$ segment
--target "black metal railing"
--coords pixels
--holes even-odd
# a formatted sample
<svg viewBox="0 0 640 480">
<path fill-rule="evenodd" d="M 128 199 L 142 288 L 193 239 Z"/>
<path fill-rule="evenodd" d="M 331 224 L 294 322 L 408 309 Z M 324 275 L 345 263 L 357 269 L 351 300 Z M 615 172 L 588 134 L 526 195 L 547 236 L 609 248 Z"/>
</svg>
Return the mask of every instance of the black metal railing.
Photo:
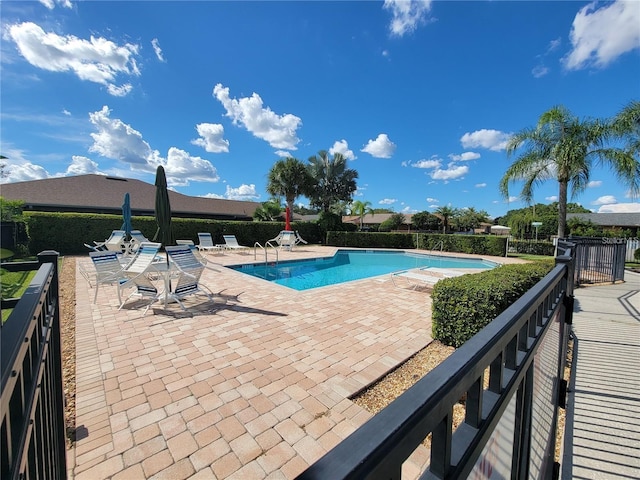
<svg viewBox="0 0 640 480">
<path fill-rule="evenodd" d="M 575 284 L 611 283 L 624 280 L 625 262 L 627 243 L 627 239 L 623 238 L 591 237 L 572 237 L 569 241 L 575 244 Z"/>
<path fill-rule="evenodd" d="M 0 413 L 2 421 L 0 439 L 1 458 L 0 479 L 66 479 L 66 456 L 59 302 L 58 274 L 57 270 L 58 252 L 46 251 L 38 255 L 38 261 L 5 263 L 1 266 L 8 271 L 37 271 L 25 293 L 18 299 L 2 300 L 2 308 L 14 308 L 0 329 L 1 367 L 1 388 Z"/>
<path fill-rule="evenodd" d="M 519 479 L 530 478 L 551 479 L 558 470 L 554 457 L 558 404 L 563 404 L 566 389 L 563 378 L 568 331 L 573 311 L 573 246 L 562 242 L 564 255 L 557 257 L 554 269 L 522 297 L 427 375 L 300 475 L 298 479 L 401 479 L 403 464 L 431 433 L 430 460 L 421 478 L 457 479 L 489 477 Z M 452 421 L 454 406 L 465 396 L 465 420 L 454 431 Z"/>
</svg>

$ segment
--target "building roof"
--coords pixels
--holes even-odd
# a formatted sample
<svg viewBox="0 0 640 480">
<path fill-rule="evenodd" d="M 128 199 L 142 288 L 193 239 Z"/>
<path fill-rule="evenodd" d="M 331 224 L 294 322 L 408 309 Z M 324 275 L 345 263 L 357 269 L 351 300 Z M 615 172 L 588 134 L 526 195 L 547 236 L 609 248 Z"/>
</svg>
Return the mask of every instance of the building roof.
<svg viewBox="0 0 640 480">
<path fill-rule="evenodd" d="M 612 227 L 640 227 L 640 213 L 567 213 L 567 220 L 574 218 L 578 218 L 585 221 L 589 221 L 596 225 Z"/>
<path fill-rule="evenodd" d="M 25 210 L 100 213 L 121 213 L 125 193 L 130 193 L 130 202 L 133 215 L 153 215 L 155 211 L 155 202 L 156 186 L 139 180 L 93 174 L 1 184 L 0 195 L 8 200 L 21 200 L 25 202 Z M 252 218 L 254 211 L 262 204 L 255 202 L 187 196 L 170 190 L 169 195 L 172 213 L 175 217 L 248 220 Z"/>
<path fill-rule="evenodd" d="M 375 214 L 368 214 L 363 217 L 363 225 L 378 225 L 387 220 L 394 214 L 390 213 L 377 213 Z M 360 217 L 356 215 L 351 215 L 349 216 L 343 216 L 342 220 L 344 224 L 345 223 L 354 223 L 358 225 L 360 224 Z M 404 224 L 410 225 L 412 220 L 413 214 L 404 214 Z"/>
</svg>

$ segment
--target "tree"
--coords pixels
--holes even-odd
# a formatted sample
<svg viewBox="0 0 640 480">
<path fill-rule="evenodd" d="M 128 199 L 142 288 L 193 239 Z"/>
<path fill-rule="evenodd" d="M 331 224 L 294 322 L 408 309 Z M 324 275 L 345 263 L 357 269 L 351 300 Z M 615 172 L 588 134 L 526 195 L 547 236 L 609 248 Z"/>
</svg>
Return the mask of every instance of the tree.
<svg viewBox="0 0 640 480">
<path fill-rule="evenodd" d="M 274 196 L 283 196 L 290 211 L 293 212 L 294 201 L 297 197 L 309 195 L 312 180 L 309 175 L 306 165 L 299 160 L 292 157 L 277 160 L 268 174 L 268 180 L 266 188 L 267 192 Z"/>
<path fill-rule="evenodd" d="M 401 225 L 405 222 L 405 216 L 400 213 L 394 213 L 386 220 L 381 223 L 379 227 L 379 232 L 388 232 L 394 230 L 399 230 Z"/>
<path fill-rule="evenodd" d="M 436 216 L 426 211 L 416 213 L 412 217 L 412 223 L 414 228 L 418 230 L 437 230 L 440 223 L 440 219 Z"/>
<path fill-rule="evenodd" d="M 253 215 L 254 220 L 261 221 L 270 221 L 281 220 L 282 210 L 280 200 L 276 198 L 271 199 L 262 203 L 261 206 L 256 209 Z"/>
<path fill-rule="evenodd" d="M 341 153 L 335 153 L 331 158 L 326 151 L 322 150 L 316 155 L 309 158 L 308 170 L 309 174 L 312 179 L 312 187 L 309 193 L 310 202 L 312 206 L 319 207 L 321 211 L 326 213 L 331 211 L 331 207 L 336 203 L 342 201 L 351 202 L 353 193 L 357 190 L 356 181 L 358 174 L 356 170 L 347 168 L 347 160 Z"/>
<path fill-rule="evenodd" d="M 459 210 L 457 215 L 454 216 L 454 222 L 459 231 L 468 231 L 479 227 L 481 223 L 488 223 L 489 217 L 488 213 L 484 210 L 478 211 L 473 207 L 467 207 Z"/>
<path fill-rule="evenodd" d="M 363 218 L 368 214 L 373 214 L 372 204 L 368 201 L 364 201 L 356 200 L 351 206 L 350 211 L 352 215 L 358 216 L 360 220 L 360 224 L 359 229 L 362 230 L 363 226 Z"/>
<path fill-rule="evenodd" d="M 567 201 L 569 186 L 572 192 L 572 197 L 584 191 L 588 184 L 594 163 L 610 166 L 619 178 L 628 184 L 633 192 L 637 193 L 640 188 L 640 164 L 634 157 L 634 149 L 610 146 L 612 140 L 631 139 L 633 134 L 631 126 L 620 119 L 609 121 L 587 119 L 581 120 L 572 114 L 564 106 L 556 106 L 545 112 L 540 117 L 536 127 L 523 129 L 512 136 L 507 145 L 507 156 L 512 157 L 520 148 L 524 149 L 507 170 L 500 182 L 500 192 L 505 198 L 509 198 L 509 184 L 516 181 L 523 181 L 521 196 L 527 203 L 532 203 L 534 188 L 539 184 L 552 179 L 557 181 L 559 185 L 558 238 L 564 238 L 566 230 Z"/>
<path fill-rule="evenodd" d="M 443 227 L 443 233 L 447 234 L 446 233 L 448 229 L 450 219 L 457 214 L 457 210 L 449 206 L 441 206 L 436 209 L 434 213 L 440 217 L 440 221 Z"/>
</svg>

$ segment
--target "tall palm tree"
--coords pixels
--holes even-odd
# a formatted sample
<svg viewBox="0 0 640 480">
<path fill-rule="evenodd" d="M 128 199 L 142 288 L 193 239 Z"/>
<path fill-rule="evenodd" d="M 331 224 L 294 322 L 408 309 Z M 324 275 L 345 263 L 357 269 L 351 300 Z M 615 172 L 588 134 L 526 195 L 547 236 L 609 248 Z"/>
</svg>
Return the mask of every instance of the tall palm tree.
<svg viewBox="0 0 640 480">
<path fill-rule="evenodd" d="M 521 197 L 530 204 L 533 200 L 533 190 L 539 184 L 551 179 L 556 180 L 559 185 L 559 195 L 558 238 L 564 238 L 566 229 L 567 199 L 569 186 L 572 191 L 572 197 L 582 192 L 588 186 L 593 165 L 608 165 L 621 180 L 629 184 L 632 190 L 637 192 L 640 185 L 640 165 L 630 150 L 608 145 L 616 137 L 625 139 L 628 134 L 621 129 L 616 133 L 615 122 L 587 119 L 582 120 L 571 114 L 569 110 L 562 106 L 556 106 L 540 115 L 537 126 L 533 128 L 526 128 L 512 136 L 508 143 L 506 151 L 509 158 L 523 146 L 524 151 L 519 155 L 507 170 L 500 182 L 500 192 L 507 199 L 509 195 L 509 184 L 516 181 L 523 181 Z"/>
<path fill-rule="evenodd" d="M 358 215 L 360 222 L 360 231 L 363 227 L 363 218 L 368 214 L 372 214 L 374 213 L 371 202 L 357 200 L 353 202 L 350 208 L 351 215 Z"/>
<path fill-rule="evenodd" d="M 612 125 L 614 137 L 621 138 L 625 143 L 625 147 L 628 153 L 635 156 L 640 155 L 640 101 L 632 101 L 617 114 L 612 121 Z"/>
<path fill-rule="evenodd" d="M 449 225 L 449 221 L 452 217 L 456 215 L 457 211 L 456 209 L 449 206 L 441 206 L 436 209 L 434 213 L 440 217 L 443 225 L 443 234 L 447 232 Z"/>
<path fill-rule="evenodd" d="M 358 177 L 357 171 L 352 169 L 347 169 L 347 160 L 341 153 L 335 153 L 331 158 L 327 151 L 322 150 L 316 155 L 309 158 L 308 171 L 313 180 L 313 187 L 310 193 L 310 201 L 311 205 L 320 208 L 322 212 L 330 212 L 333 204 L 340 201 L 345 201 L 350 202 L 357 187 L 355 181 Z"/>
<path fill-rule="evenodd" d="M 270 194 L 274 196 L 284 196 L 289 212 L 293 212 L 293 205 L 297 197 L 309 195 L 311 184 L 311 180 L 305 164 L 299 160 L 292 157 L 288 157 L 276 161 L 268 174 L 266 190 Z"/>
</svg>

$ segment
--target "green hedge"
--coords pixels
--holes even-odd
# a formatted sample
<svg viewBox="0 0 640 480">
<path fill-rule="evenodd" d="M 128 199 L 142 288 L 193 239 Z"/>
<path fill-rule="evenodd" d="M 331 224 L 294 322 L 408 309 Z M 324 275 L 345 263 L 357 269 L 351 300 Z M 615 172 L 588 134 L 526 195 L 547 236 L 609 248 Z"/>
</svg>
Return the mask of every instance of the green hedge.
<svg viewBox="0 0 640 480">
<path fill-rule="evenodd" d="M 482 235 L 461 235 L 394 233 L 347 232 L 327 232 L 327 244 L 340 247 L 381 248 L 412 249 L 416 248 L 416 242 L 420 249 L 495 256 L 504 256 L 506 248 L 506 237 Z"/>
<path fill-rule="evenodd" d="M 62 254 L 86 253 L 90 251 L 83 244 L 91 244 L 95 241 L 102 241 L 109 237 L 112 231 L 122 227 L 122 217 L 117 215 L 68 213 L 25 212 L 25 220 L 29 242 L 29 251 L 34 254 L 44 250 L 54 250 Z M 284 222 L 251 222 L 174 218 L 171 223 L 176 239 L 189 239 L 198 244 L 198 232 L 208 232 L 212 234 L 214 243 L 223 243 L 222 234 L 236 234 L 239 244 L 253 246 L 256 241 L 262 244 L 278 235 L 284 228 Z M 291 226 L 293 230 L 297 230 L 302 238 L 313 244 L 322 243 L 325 233 L 316 223 L 306 222 L 293 222 Z M 132 220 L 133 229 L 139 230 L 152 241 L 157 229 L 155 218 L 150 216 L 134 216 Z"/>
<path fill-rule="evenodd" d="M 432 295 L 432 336 L 443 343 L 457 348 L 482 329 L 538 282 L 554 268 L 553 260 L 532 263 L 505 265 L 481 273 L 445 279 L 438 282 L 434 287 Z"/>
<path fill-rule="evenodd" d="M 536 255 L 555 256 L 555 246 L 552 242 L 540 241 L 527 241 L 513 240 L 509 242 L 509 253 L 515 253 Z"/>
</svg>

